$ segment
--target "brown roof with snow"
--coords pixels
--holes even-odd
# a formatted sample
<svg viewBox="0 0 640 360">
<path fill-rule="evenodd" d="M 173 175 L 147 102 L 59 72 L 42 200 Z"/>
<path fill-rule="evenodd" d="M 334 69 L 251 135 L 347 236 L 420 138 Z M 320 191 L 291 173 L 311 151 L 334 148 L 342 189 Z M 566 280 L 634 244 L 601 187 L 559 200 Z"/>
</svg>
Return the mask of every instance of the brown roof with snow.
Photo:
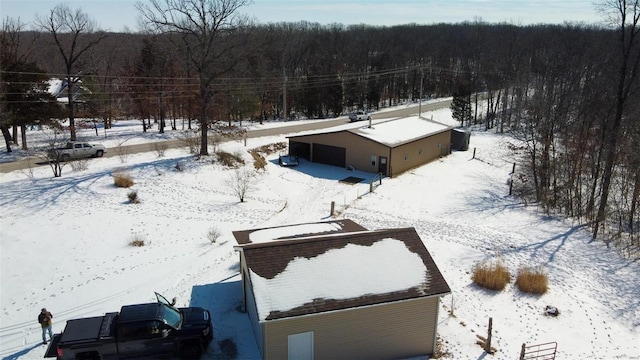
<svg viewBox="0 0 640 360">
<path fill-rule="evenodd" d="M 394 229 L 341 233 L 337 234 L 253 244 L 240 245 L 247 267 L 261 277 L 271 279 L 284 271 L 289 263 L 296 258 L 312 258 L 322 254 L 332 249 L 340 249 L 350 244 L 365 246 L 370 246 L 377 242 L 387 238 L 392 238 L 403 242 L 409 251 L 415 253 L 422 259 L 428 278 L 427 285 L 385 294 L 370 294 L 356 298 L 340 300 L 328 299 L 317 299 L 311 302 L 287 311 L 270 313 L 266 319 L 270 320 L 345 309 L 384 303 L 407 300 L 416 298 L 445 295 L 452 292 L 414 228 Z M 388 261 L 397 261 L 389 257 Z"/>
<path fill-rule="evenodd" d="M 347 219 L 341 219 L 337 220 L 333 220 L 314 223 L 299 224 L 264 228 L 246 230 L 236 231 L 232 232 L 238 244 L 243 245 L 252 243 L 250 239 L 251 233 L 258 231 L 270 229 L 276 229 L 284 227 L 292 227 L 300 225 L 317 224 L 337 224 L 342 229 L 331 232 L 325 232 L 313 234 L 303 234 L 292 236 L 285 236 L 280 238 L 272 239 L 274 240 L 291 239 L 301 237 L 307 237 L 315 235 L 324 235 L 334 233 L 361 231 L 365 231 L 367 229 L 351 220 Z"/>
</svg>

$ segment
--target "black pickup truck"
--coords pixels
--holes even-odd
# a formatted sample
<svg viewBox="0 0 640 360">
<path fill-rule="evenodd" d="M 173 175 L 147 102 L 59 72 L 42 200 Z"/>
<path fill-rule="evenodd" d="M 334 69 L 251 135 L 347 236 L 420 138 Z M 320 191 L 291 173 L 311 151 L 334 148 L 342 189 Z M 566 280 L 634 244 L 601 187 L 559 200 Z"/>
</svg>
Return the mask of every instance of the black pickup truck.
<svg viewBox="0 0 640 360">
<path fill-rule="evenodd" d="M 213 339 L 213 329 L 209 311 L 200 307 L 174 308 L 175 301 L 170 302 L 156 292 L 157 302 L 152 303 L 122 306 L 120 313 L 108 313 L 102 316 L 69 320 L 63 332 L 54 336 L 44 357 L 55 357 L 59 360 L 97 360 L 139 358 L 150 359 L 180 357 L 184 359 L 198 359 Z"/>
</svg>

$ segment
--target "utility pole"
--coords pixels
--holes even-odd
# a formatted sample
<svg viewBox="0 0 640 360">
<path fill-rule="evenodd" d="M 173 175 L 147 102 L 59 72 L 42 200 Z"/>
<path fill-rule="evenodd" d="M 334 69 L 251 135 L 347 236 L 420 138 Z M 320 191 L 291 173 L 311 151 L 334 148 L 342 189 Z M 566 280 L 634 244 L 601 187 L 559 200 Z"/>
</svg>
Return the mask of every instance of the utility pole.
<svg viewBox="0 0 640 360">
<path fill-rule="evenodd" d="M 283 113 L 284 121 L 288 121 L 287 105 L 287 101 L 286 88 L 287 82 L 286 69 L 283 60 L 283 82 L 284 80 L 283 89 Z"/>
<path fill-rule="evenodd" d="M 420 90 L 419 109 L 419 118 L 421 118 L 422 111 L 421 110 L 421 106 L 423 95 L 423 71 L 422 62 L 421 60 L 420 67 L 421 79 L 420 86 Z"/>
</svg>

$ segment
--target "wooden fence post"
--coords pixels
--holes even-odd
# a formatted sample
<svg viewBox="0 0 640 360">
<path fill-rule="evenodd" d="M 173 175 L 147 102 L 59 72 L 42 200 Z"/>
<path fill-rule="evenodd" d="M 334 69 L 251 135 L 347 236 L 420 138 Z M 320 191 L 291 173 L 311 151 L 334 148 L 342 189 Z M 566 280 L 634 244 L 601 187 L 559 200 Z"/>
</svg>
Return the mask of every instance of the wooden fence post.
<svg viewBox="0 0 640 360">
<path fill-rule="evenodd" d="M 331 203 L 330 216 L 333 216 L 334 215 L 335 205 L 335 201 L 332 201 Z"/>
<path fill-rule="evenodd" d="M 527 344 L 523 343 L 521 349 L 519 360 L 524 360 L 525 353 L 526 349 L 526 345 Z"/>
<path fill-rule="evenodd" d="M 491 347 L 492 329 L 492 319 L 490 316 L 489 321 L 488 330 L 488 334 L 486 343 L 485 352 L 491 354 Z"/>
<path fill-rule="evenodd" d="M 472 160 L 473 159 L 475 159 L 476 151 L 476 147 L 474 147 L 473 152 Z"/>
<path fill-rule="evenodd" d="M 512 168 L 512 172 L 508 175 L 510 175 L 509 182 L 509 196 L 513 195 L 512 194 L 513 182 L 513 178 L 515 174 L 515 170 L 516 164 L 514 161 Z"/>
</svg>

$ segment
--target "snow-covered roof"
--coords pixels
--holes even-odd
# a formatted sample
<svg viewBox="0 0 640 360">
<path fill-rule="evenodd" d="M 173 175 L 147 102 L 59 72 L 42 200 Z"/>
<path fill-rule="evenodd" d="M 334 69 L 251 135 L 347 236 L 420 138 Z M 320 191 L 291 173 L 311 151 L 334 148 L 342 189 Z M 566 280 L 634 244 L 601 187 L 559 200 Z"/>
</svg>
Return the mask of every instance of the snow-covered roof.
<svg viewBox="0 0 640 360">
<path fill-rule="evenodd" d="M 233 234 L 239 244 L 260 243 L 281 239 L 287 239 L 305 236 L 318 235 L 367 230 L 358 224 L 348 219 L 342 219 L 340 220 L 334 220 L 311 223 L 298 224 L 266 228 L 246 230 L 234 231 Z"/>
<path fill-rule="evenodd" d="M 248 269 L 259 317 L 261 321 L 410 299 L 425 296 L 442 295 L 451 292 L 414 228 L 332 234 L 323 236 L 300 238 L 294 241 L 281 241 L 241 246 Z"/>
<path fill-rule="evenodd" d="M 390 147 L 394 147 L 439 133 L 453 128 L 450 126 L 416 116 L 412 117 L 389 119 L 383 121 L 359 122 L 346 124 L 322 130 L 318 130 L 301 133 L 288 138 L 302 137 L 306 136 L 340 132 L 349 132 Z"/>
<path fill-rule="evenodd" d="M 52 78 L 48 80 L 48 91 L 52 96 L 56 98 L 59 103 L 67 104 L 69 103 L 68 96 L 66 96 L 67 82 L 65 79 Z M 87 93 L 92 93 L 89 89 L 82 85 L 82 80 L 78 78 L 74 78 L 74 84 L 75 82 L 73 98 L 75 103 L 77 97 L 80 92 Z"/>
<path fill-rule="evenodd" d="M 415 116 L 413 117 L 403 118 L 379 123 L 371 126 L 365 126 L 350 130 L 353 133 L 357 134 L 374 141 L 391 147 L 396 146 L 445 131 L 450 128 L 449 126 Z"/>
</svg>

